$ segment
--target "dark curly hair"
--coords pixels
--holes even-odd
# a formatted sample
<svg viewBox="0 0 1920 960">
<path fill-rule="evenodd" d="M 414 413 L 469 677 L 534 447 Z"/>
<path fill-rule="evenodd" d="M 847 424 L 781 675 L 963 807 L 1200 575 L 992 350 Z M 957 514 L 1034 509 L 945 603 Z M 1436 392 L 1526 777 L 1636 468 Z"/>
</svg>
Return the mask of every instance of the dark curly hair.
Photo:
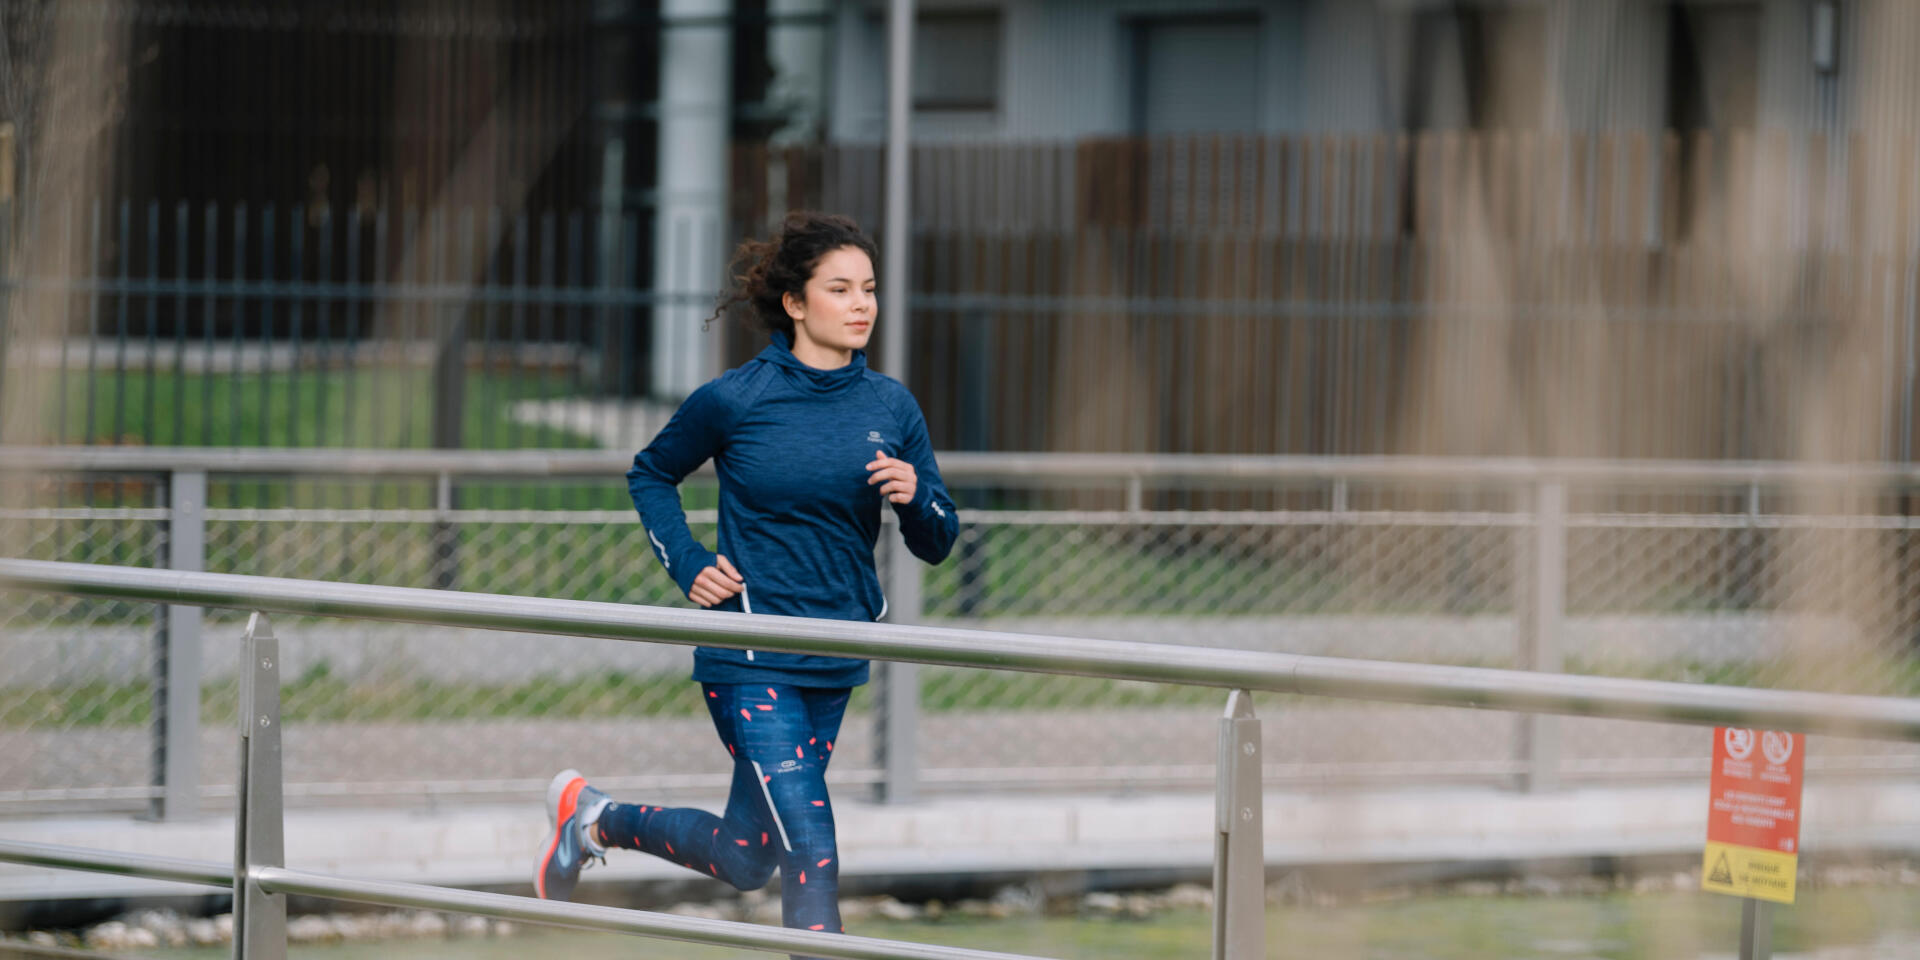
<svg viewBox="0 0 1920 960">
<path fill-rule="evenodd" d="M 839 215 L 808 211 L 789 212 L 776 236 L 764 241 L 747 240 L 738 247 L 728 269 L 735 288 L 721 296 L 705 324 L 710 324 L 741 304 L 746 304 L 764 328 L 794 338 L 794 322 L 784 309 L 783 296 L 790 293 L 804 300 L 804 286 L 823 257 L 834 250 L 849 246 L 860 250 L 877 264 L 877 248 L 852 219 Z"/>
</svg>

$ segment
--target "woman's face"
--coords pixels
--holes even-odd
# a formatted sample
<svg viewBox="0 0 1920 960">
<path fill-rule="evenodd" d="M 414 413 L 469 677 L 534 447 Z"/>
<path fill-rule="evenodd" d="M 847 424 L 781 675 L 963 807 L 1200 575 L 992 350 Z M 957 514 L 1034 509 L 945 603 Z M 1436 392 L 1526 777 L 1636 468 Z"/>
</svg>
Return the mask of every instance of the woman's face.
<svg viewBox="0 0 1920 960">
<path fill-rule="evenodd" d="M 821 258 L 804 287 L 804 299 L 787 294 L 782 301 L 795 326 L 795 353 L 805 362 L 811 362 L 807 352 L 830 351 L 842 365 L 850 359 L 851 351 L 864 349 L 870 339 L 877 311 L 874 271 L 869 256 L 857 247 L 845 246 L 829 252 Z"/>
</svg>

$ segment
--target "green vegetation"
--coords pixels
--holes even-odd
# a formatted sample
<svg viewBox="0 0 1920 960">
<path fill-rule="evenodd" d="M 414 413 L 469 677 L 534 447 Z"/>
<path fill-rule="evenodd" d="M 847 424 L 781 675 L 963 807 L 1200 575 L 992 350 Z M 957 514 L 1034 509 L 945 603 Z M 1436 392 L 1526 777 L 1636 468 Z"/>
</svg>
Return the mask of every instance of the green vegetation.
<svg viewBox="0 0 1920 960">
<path fill-rule="evenodd" d="M 130 371 L 122 380 L 106 369 L 91 377 L 84 371 L 69 372 L 42 413 L 58 443 L 135 443 L 159 446 L 215 446 L 424 448 L 432 446 L 434 387 L 432 369 L 421 367 L 363 367 L 351 369 L 297 370 L 239 374 Z M 593 439 L 557 429 L 512 423 L 507 413 L 515 402 L 569 396 L 575 385 L 562 378 L 469 371 L 464 386 L 462 445 L 472 449 L 594 447 Z"/>
</svg>

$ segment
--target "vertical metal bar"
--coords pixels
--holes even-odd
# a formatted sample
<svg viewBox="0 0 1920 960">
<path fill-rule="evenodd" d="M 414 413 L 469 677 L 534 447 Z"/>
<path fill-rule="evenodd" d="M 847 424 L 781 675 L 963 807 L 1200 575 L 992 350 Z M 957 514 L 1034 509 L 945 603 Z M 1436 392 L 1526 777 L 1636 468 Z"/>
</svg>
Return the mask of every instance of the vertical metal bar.
<svg viewBox="0 0 1920 960">
<path fill-rule="evenodd" d="M 70 287 L 60 299 L 60 316 L 58 328 L 59 357 L 57 371 L 55 397 L 56 412 L 53 439 L 55 443 L 72 443 L 75 439 L 69 434 L 68 409 L 70 399 L 69 372 L 74 300 Z M 62 229 L 59 239 L 63 247 L 72 242 L 75 215 L 72 202 L 62 205 Z M 71 284 L 73 277 L 70 269 L 62 278 Z"/>
<path fill-rule="evenodd" d="M 434 586 L 438 589 L 453 589 L 457 578 L 457 541 L 458 533 L 453 524 L 451 516 L 455 498 L 451 473 L 443 472 L 436 477 L 435 498 L 436 517 L 433 530 L 434 556 Z"/>
<path fill-rule="evenodd" d="M 235 881 L 233 899 L 235 960 L 284 960 L 286 953 L 286 898 L 262 890 L 253 876 L 254 867 L 284 866 L 284 827 L 278 644 L 266 614 L 252 613 L 243 642 L 242 686 L 240 702 L 240 758 L 235 835 Z"/>
<path fill-rule="evenodd" d="M 1767 960 L 1771 957 L 1772 903 L 1751 898 L 1743 898 L 1740 931 L 1739 960 Z"/>
<path fill-rule="evenodd" d="M 890 662 L 880 664 L 879 687 L 878 749 L 882 776 L 876 790 L 877 800 L 887 803 L 909 803 L 917 799 L 919 770 L 918 730 L 920 715 L 921 683 L 918 664 Z M 923 612 L 923 588 L 919 561 L 906 549 L 898 533 L 897 521 L 889 514 L 882 531 L 886 535 L 885 572 L 886 622 L 909 624 L 919 622 Z"/>
<path fill-rule="evenodd" d="M 247 274 L 248 213 L 246 203 L 240 202 L 234 209 L 233 258 L 232 288 L 235 293 L 232 304 L 233 315 L 230 328 L 232 353 L 227 390 L 229 411 L 227 445 L 242 446 L 241 432 L 242 361 L 248 300 L 243 292 Z M 237 491 L 237 486 L 229 484 L 229 488 Z"/>
<path fill-rule="evenodd" d="M 332 330 L 339 305 L 334 300 L 315 294 L 315 330 L 318 341 L 318 359 L 315 374 L 315 401 L 314 446 L 334 446 L 332 431 L 328 429 L 329 383 L 336 368 L 333 355 Z M 333 208 L 329 205 L 321 209 L 321 224 L 315 256 L 316 262 L 313 282 L 316 289 L 323 290 L 333 286 L 332 261 L 334 226 Z M 352 390 L 342 387 L 342 395 L 350 394 Z"/>
<path fill-rule="evenodd" d="M 100 295 L 99 291 L 100 269 L 101 224 L 102 212 L 100 201 L 96 199 L 92 207 L 90 244 L 87 272 L 87 316 L 88 330 L 87 353 L 87 384 L 84 408 L 86 416 L 82 422 L 82 443 L 89 444 L 96 443 L 96 383 L 98 371 L 97 349 L 100 337 L 99 324 Z"/>
<path fill-rule="evenodd" d="M 187 446 L 184 415 L 186 366 L 185 361 L 185 338 L 190 306 L 187 293 L 188 279 L 189 235 L 192 210 L 186 201 L 178 201 L 174 211 L 175 234 L 174 247 L 176 255 L 173 279 L 177 290 L 174 300 L 174 326 L 175 334 L 173 372 L 173 416 L 169 445 Z"/>
<path fill-rule="evenodd" d="M 479 408 L 490 414 L 481 418 L 479 444 L 484 449 L 497 449 L 494 418 L 491 413 L 497 405 L 489 400 L 497 362 L 495 354 L 494 328 L 499 319 L 499 299 L 500 259 L 499 252 L 494 244 L 488 244 L 478 252 L 485 264 L 468 263 L 466 268 L 480 273 L 480 304 L 476 311 L 480 325 L 480 357 L 479 372 L 474 386 L 479 398 Z M 486 210 L 485 236 L 498 238 L 503 232 L 501 226 L 502 210 L 495 204 Z M 510 411 L 510 404 L 499 404 L 501 411 Z"/>
<path fill-rule="evenodd" d="M 557 306 L 551 299 L 543 298 L 540 308 L 542 346 L 554 351 L 553 359 L 540 366 L 537 397 L 544 404 L 563 390 L 565 372 L 555 373 L 562 359 L 577 354 L 578 344 L 564 334 L 562 309 L 569 315 L 571 311 Z M 551 294 L 561 289 L 556 266 L 558 239 L 556 216 L 553 211 L 546 211 L 540 219 L 540 276 L 539 287 L 542 293 Z M 559 501 L 551 483 L 538 484 L 541 493 L 538 508 L 553 508 Z M 577 369 L 577 359 L 570 364 Z"/>
<path fill-rule="evenodd" d="M 611 436 L 635 436 L 634 447 L 644 442 L 633 428 L 634 418 L 640 406 L 632 400 L 636 394 L 635 375 L 640 356 L 638 338 L 642 336 L 640 326 L 629 322 L 622 325 L 619 336 L 617 401 L 608 408 L 614 416 L 608 426 Z M 628 212 L 621 217 L 621 245 L 618 255 L 619 283 L 613 294 L 617 296 L 636 290 L 639 286 L 638 251 L 638 215 Z M 704 363 L 689 355 L 673 358 L 673 364 L 698 365 L 694 370 L 683 370 L 675 379 L 685 383 L 700 383 L 709 375 Z M 695 237 L 694 244 L 706 243 L 711 249 L 720 247 L 716 237 Z M 692 289 L 699 283 L 690 277 L 684 289 Z M 654 343 L 650 349 L 671 349 L 665 344 Z M 654 382 L 648 388 L 657 392 L 662 385 Z"/>
<path fill-rule="evenodd" d="M 159 279 L 159 239 L 160 209 L 157 201 L 150 201 L 147 210 L 147 251 L 149 290 L 145 297 L 146 374 L 142 426 L 142 443 L 147 446 L 154 445 L 157 419 L 156 400 L 159 346 L 157 339 L 159 294 L 155 292 Z"/>
<path fill-rule="evenodd" d="M 301 447 L 300 416 L 305 405 L 301 399 L 301 363 L 304 334 L 305 307 L 302 287 L 305 269 L 305 206 L 295 204 L 288 212 L 287 236 L 290 247 L 287 284 L 288 310 L 290 327 L 288 347 L 290 357 L 286 378 L 288 398 L 286 446 Z M 323 409 L 315 408 L 316 415 L 323 413 Z"/>
<path fill-rule="evenodd" d="M 8 289 L 17 289 L 18 271 L 13 269 L 13 245 L 9 242 L 15 233 L 15 207 L 11 199 L 0 199 L 0 281 L 4 281 Z M 7 396 L 8 379 L 7 374 L 9 345 L 13 337 L 13 325 L 7 309 L 7 298 L 0 298 L 0 398 Z M 4 423 L 5 409 L 0 407 L 0 423 Z M 4 149 L 10 154 L 12 149 L 10 140 Z"/>
<path fill-rule="evenodd" d="M 202 613 L 200 606 L 173 604 L 166 607 L 164 629 L 158 651 L 155 721 L 157 753 L 155 785 L 162 790 L 150 809 L 152 819 L 177 820 L 190 819 L 198 815 L 198 795 Z M 175 471 L 169 482 L 168 568 L 177 571 L 201 572 L 205 562 L 205 516 L 207 477 L 203 471 Z"/>
<path fill-rule="evenodd" d="M 276 244 L 276 204 L 269 203 L 264 206 L 261 218 L 260 297 L 260 336 L 258 346 L 260 357 L 259 407 L 257 413 L 259 420 L 258 445 L 262 447 L 272 446 L 270 431 L 272 416 L 271 406 L 272 360 L 274 337 L 274 298 L 272 291 L 274 280 Z M 259 505 L 265 505 L 265 484 L 256 486 Z"/>
<path fill-rule="evenodd" d="M 591 352 L 588 348 L 591 334 L 586 306 L 574 301 L 565 308 L 566 341 L 574 352 L 572 371 L 572 394 L 585 397 L 589 388 L 585 382 L 585 368 Z M 582 214 L 576 210 L 567 217 L 566 274 L 566 288 L 571 294 L 588 293 L 585 275 L 585 222 Z M 562 507 L 576 508 L 580 505 L 581 495 L 578 485 L 569 484 L 565 487 L 566 495 Z"/>
<path fill-rule="evenodd" d="M 888 93 L 883 254 L 880 316 L 888 326 L 884 335 L 882 366 L 885 373 L 904 383 L 909 382 L 907 363 L 910 332 L 906 305 L 910 279 L 908 253 L 910 246 L 910 160 L 911 50 L 916 7 L 915 0 L 890 0 L 888 16 Z"/>
<path fill-rule="evenodd" d="M 435 298 L 434 316 L 436 345 L 433 379 L 434 386 L 432 446 L 443 449 L 462 448 L 465 401 L 466 298 L 443 293 Z M 458 250 L 449 240 L 446 213 L 438 208 L 433 213 L 434 272 L 432 280 L 443 291 L 453 288 L 466 289 L 472 282 L 474 211 L 469 207 L 460 210 L 455 228 L 460 234 Z M 457 257 L 451 269 L 446 261 L 450 257 Z"/>
<path fill-rule="evenodd" d="M 364 385 L 358 382 L 357 360 L 360 324 L 367 300 L 363 297 L 350 297 L 342 307 L 344 314 L 342 374 L 341 378 L 342 410 L 340 446 L 353 447 L 360 443 L 354 430 L 355 418 L 355 399 Z M 356 206 L 346 225 L 344 287 L 349 290 L 369 288 L 377 284 L 377 276 L 363 281 L 361 269 L 361 246 L 366 217 L 364 208 Z"/>
<path fill-rule="evenodd" d="M 209 201 L 204 208 L 204 260 L 201 268 L 207 290 L 202 303 L 202 339 L 203 356 L 200 368 L 201 383 L 200 446 L 212 446 L 213 401 L 215 332 L 218 304 L 218 298 L 214 293 L 218 283 L 218 265 L 219 210 L 217 202 Z M 183 438 L 177 442 L 184 446 L 189 442 Z M 238 324 L 237 312 L 232 322 Z"/>
<path fill-rule="evenodd" d="M 1230 694 L 1221 722 L 1217 765 L 1213 940 L 1212 960 L 1257 960 L 1265 955 L 1265 885 L 1262 780 L 1263 758 L 1260 723 L 1254 713 L 1250 691 L 1236 690 Z"/>
<path fill-rule="evenodd" d="M 1900 365 L 1900 393 L 1897 410 L 1898 436 L 1895 455 L 1899 463 L 1910 463 L 1913 459 L 1913 445 L 1916 360 L 1916 313 L 1920 311 L 1920 270 L 1916 270 L 1916 263 L 1911 260 L 1899 265 L 1898 297 L 1902 334 L 1897 353 Z"/>
<path fill-rule="evenodd" d="M 1528 595 L 1523 598 L 1521 631 L 1524 668 L 1542 672 L 1559 672 L 1564 668 L 1562 643 L 1565 597 L 1567 487 L 1561 482 L 1548 481 L 1538 484 L 1534 491 L 1534 520 L 1530 548 L 1525 551 L 1528 563 L 1523 569 Z M 1559 782 L 1560 734 L 1558 718 L 1537 713 L 1524 715 L 1520 760 L 1524 763 L 1523 788 L 1530 793 L 1556 789 Z"/>
<path fill-rule="evenodd" d="M 132 242 L 131 200 L 123 200 L 120 205 L 115 247 L 113 253 L 119 264 L 120 288 L 115 297 L 116 343 L 115 348 L 113 426 L 109 442 L 114 445 L 125 443 L 128 363 L 129 289 L 131 280 Z M 119 506 L 119 495 L 116 491 L 115 502 Z"/>
<path fill-rule="evenodd" d="M 527 390 L 531 370 L 545 371 L 544 363 L 536 361 L 528 332 L 527 309 L 529 222 L 524 211 L 515 213 L 513 240 L 512 292 L 510 373 L 506 380 L 509 412 L 524 396 L 539 399 L 538 390 Z M 507 446 L 511 449 L 523 448 L 522 425 L 518 417 L 509 416 Z M 524 485 L 516 489 L 516 493 L 524 492 Z M 517 506 L 531 506 L 521 501 Z"/>
</svg>

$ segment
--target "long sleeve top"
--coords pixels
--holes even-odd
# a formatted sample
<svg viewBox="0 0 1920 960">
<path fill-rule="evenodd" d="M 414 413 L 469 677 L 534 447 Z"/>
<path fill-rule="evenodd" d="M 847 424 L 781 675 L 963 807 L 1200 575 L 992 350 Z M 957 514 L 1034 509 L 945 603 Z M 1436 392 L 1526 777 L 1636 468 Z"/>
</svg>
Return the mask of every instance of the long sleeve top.
<svg viewBox="0 0 1920 960">
<path fill-rule="evenodd" d="M 700 571 L 715 562 L 715 553 L 690 534 L 677 485 L 709 458 L 720 478 L 718 552 L 727 556 L 745 582 L 745 590 L 716 609 L 859 621 L 881 620 L 887 607 L 874 564 L 883 499 L 865 467 L 880 452 L 913 464 L 918 481 L 912 502 L 893 505 L 907 549 L 930 565 L 945 560 L 958 534 L 958 513 L 938 473 L 922 413 L 903 384 L 869 369 L 861 351 L 843 368 L 822 371 L 799 362 L 781 333 L 755 358 L 695 390 L 642 452 L 628 473 L 629 490 L 655 556 L 685 594 Z M 817 687 L 853 686 L 868 680 L 867 660 L 702 647 L 696 650 L 693 680 L 720 683 L 780 682 Z"/>
</svg>

